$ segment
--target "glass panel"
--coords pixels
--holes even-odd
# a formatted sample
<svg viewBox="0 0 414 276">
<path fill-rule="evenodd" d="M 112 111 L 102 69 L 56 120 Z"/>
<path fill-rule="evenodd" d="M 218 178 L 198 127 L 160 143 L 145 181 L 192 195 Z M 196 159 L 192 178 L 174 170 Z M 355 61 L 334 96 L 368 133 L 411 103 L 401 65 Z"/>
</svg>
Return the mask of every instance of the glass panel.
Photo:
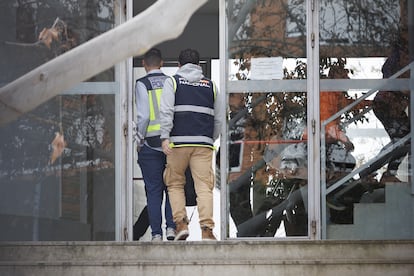
<svg viewBox="0 0 414 276">
<path fill-rule="evenodd" d="M 41 105 L 31 112 L 23 115 L 16 121 L 0 126 L 0 206 L 1 240 L 111 240 L 115 239 L 114 166 L 114 109 L 115 95 L 87 95 L 58 96 Z M 71 0 L 58 1 L 46 0 L 23 0 L 15 1 L 7 0 L 0 3 L 0 32 L 1 36 L 0 51 L 2 55 L 0 63 L 0 86 L 7 84 L 37 67 L 96 36 L 114 27 L 113 0 L 93 0 L 89 1 Z M 114 81 L 113 68 L 94 77 L 89 81 Z"/>
<path fill-rule="evenodd" d="M 115 170 L 114 123 L 115 95 L 70 95 L 55 97 L 31 112 L 22 116 L 16 121 L 0 127 L 0 226 L 0 240 L 16 241 L 31 240 L 115 240 Z"/>
<path fill-rule="evenodd" d="M 229 237 L 271 237 L 308 236 L 307 193 L 307 137 L 306 122 L 307 118 L 306 75 L 306 30 L 305 1 L 227 1 L 229 58 L 228 105 L 228 144 L 227 148 L 229 205 Z"/>
<path fill-rule="evenodd" d="M 414 239 L 413 184 L 412 178 L 411 139 L 410 94 L 409 82 L 413 75 L 409 66 L 413 59 L 413 26 L 408 24 L 408 19 L 413 17 L 414 6 L 412 1 L 404 0 L 328 1 L 320 0 L 320 69 L 321 73 L 320 92 L 322 184 L 322 201 L 323 237 L 330 239 Z"/>
<path fill-rule="evenodd" d="M 109 0 L 92 0 L 88 1 L 78 0 L 66 0 L 62 1 L 48 0 L 21 0 L 17 1 L 11 0 L 2 0 L 0 4 L 0 52 L 2 57 L 0 61 L 0 86 L 10 82 L 59 55 L 112 28 L 114 24 L 113 1 Z M 114 81 L 113 68 L 91 79 L 90 81 Z"/>
</svg>

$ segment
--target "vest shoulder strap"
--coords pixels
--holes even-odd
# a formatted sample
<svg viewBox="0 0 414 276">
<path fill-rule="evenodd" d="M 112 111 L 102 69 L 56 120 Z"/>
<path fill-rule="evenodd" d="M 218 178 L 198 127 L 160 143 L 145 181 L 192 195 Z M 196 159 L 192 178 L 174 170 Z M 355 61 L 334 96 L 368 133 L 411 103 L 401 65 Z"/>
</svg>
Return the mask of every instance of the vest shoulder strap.
<svg viewBox="0 0 414 276">
<path fill-rule="evenodd" d="M 176 78 L 179 78 L 177 77 L 179 76 L 175 75 L 170 77 L 172 81 L 173 85 L 173 89 L 174 93 L 176 92 L 177 88 L 177 82 Z"/>
</svg>

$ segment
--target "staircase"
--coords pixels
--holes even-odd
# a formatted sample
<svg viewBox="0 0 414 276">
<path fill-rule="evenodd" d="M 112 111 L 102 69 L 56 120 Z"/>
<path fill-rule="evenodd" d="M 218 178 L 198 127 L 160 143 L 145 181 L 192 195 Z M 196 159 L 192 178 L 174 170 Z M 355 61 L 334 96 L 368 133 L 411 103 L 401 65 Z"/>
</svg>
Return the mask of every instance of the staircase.
<svg viewBox="0 0 414 276">
<path fill-rule="evenodd" d="M 321 241 L 299 240 L 295 241 L 279 240 L 240 240 L 230 240 L 214 242 L 199 242 L 195 241 L 154 243 L 148 242 L 1 242 L 0 247 L 0 276 L 14 275 L 96 275 L 100 276 L 109 275 L 199 275 L 208 276 L 235 275 L 239 276 L 264 275 L 299 275 L 316 276 L 333 275 L 337 276 L 346 275 L 414 275 L 414 241 Z"/>
<path fill-rule="evenodd" d="M 344 239 L 377 240 L 398 239 L 402 240 L 409 239 L 414 240 L 414 195 L 411 194 L 411 187 L 409 182 L 402 182 L 400 183 L 387 183 L 383 192 L 383 198 L 385 192 L 385 198 L 384 203 L 374 203 L 367 200 L 361 200 L 362 203 L 358 203 L 354 204 L 354 224 L 333 224 L 327 226 L 327 236 L 331 239 Z"/>
</svg>

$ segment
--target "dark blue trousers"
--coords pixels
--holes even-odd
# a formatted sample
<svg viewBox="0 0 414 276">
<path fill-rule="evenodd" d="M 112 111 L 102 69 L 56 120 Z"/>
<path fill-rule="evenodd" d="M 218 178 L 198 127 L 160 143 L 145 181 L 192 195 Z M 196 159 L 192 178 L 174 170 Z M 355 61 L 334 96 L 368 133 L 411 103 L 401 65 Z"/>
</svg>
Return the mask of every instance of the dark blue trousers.
<svg viewBox="0 0 414 276">
<path fill-rule="evenodd" d="M 167 227 L 175 228 L 172 216 L 172 212 L 166 187 L 163 178 L 163 174 L 166 162 L 166 157 L 163 152 L 154 150 L 144 144 L 138 154 L 138 163 L 140 167 L 144 181 L 147 200 L 148 212 L 149 220 L 153 236 L 157 234 L 163 235 L 161 226 L 162 222 L 162 203 L 164 194 L 166 198 L 165 207 L 165 218 Z"/>
</svg>

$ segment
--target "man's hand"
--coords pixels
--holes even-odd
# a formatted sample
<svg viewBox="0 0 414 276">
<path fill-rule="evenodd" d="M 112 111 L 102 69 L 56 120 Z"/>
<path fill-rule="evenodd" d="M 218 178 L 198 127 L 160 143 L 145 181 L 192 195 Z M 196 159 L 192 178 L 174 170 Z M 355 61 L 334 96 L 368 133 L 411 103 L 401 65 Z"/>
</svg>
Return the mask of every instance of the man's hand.
<svg viewBox="0 0 414 276">
<path fill-rule="evenodd" d="M 165 155 L 168 155 L 172 153 L 172 149 L 170 147 L 170 143 L 169 139 L 164 139 L 162 142 L 162 149 Z"/>
</svg>

